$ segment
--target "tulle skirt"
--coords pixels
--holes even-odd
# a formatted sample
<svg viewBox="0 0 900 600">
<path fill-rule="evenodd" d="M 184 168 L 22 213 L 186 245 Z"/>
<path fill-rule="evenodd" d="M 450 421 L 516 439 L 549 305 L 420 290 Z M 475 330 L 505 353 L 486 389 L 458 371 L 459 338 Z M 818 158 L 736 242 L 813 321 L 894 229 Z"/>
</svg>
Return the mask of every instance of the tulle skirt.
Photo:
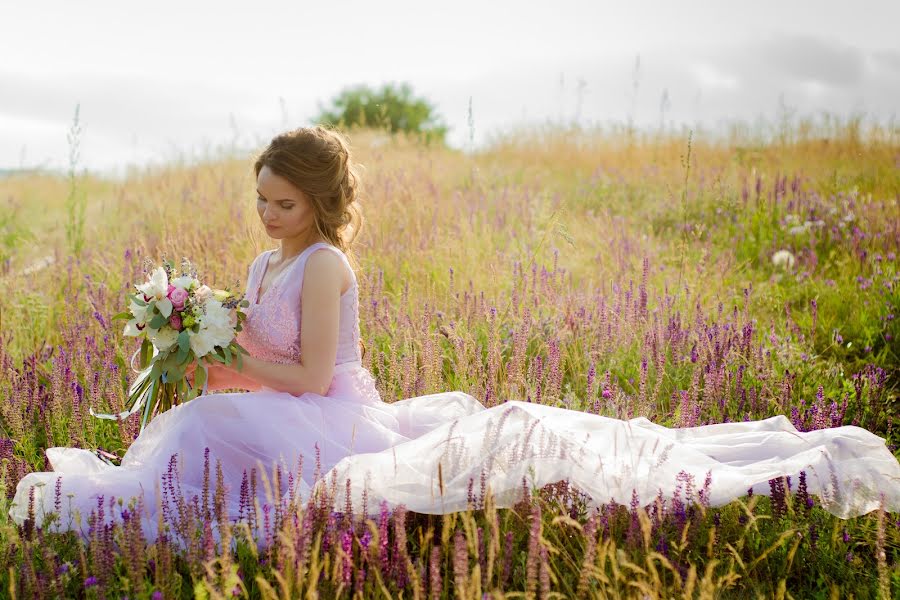
<svg viewBox="0 0 900 600">
<path fill-rule="evenodd" d="M 200 507 L 206 481 L 211 506 L 218 476 L 225 485 L 223 502 L 232 523 L 248 513 L 255 497 L 261 507 L 310 497 L 314 491 L 333 490 L 335 506 L 375 514 L 384 502 L 391 509 L 401 504 L 413 512 L 440 514 L 468 509 L 473 495 L 489 489 L 498 507 L 510 507 L 523 497 L 523 486 L 532 489 L 565 480 L 585 495 L 588 506 L 679 499 L 719 506 L 752 491 L 769 495 L 771 479 L 788 476 L 797 484 L 802 473 L 809 493 L 819 496 L 823 508 L 844 519 L 883 507 L 900 512 L 900 465 L 880 437 L 854 425 L 799 433 L 784 415 L 755 421 L 670 429 L 641 418 L 624 421 L 572 410 L 512 400 L 487 408 L 463 392 L 444 392 L 387 403 L 380 398 L 371 374 L 357 362 L 337 366 L 332 385 L 325 396 L 309 393 L 298 396 L 265 388 L 255 392 L 206 394 L 155 417 L 127 451 L 120 466 L 109 465 L 87 449 L 55 447 L 45 451 L 54 471 L 29 473 L 18 484 L 10 515 L 20 525 L 27 519 L 32 485 L 34 524 L 42 527 L 43 515 L 55 510 L 62 518 L 49 531 L 75 529 L 89 537 L 88 514 L 97 514 L 95 525 L 121 519 L 131 497 L 142 497 L 141 526 L 149 541 L 158 539 L 160 517 L 179 515 L 179 497 Z M 261 485 L 247 488 L 255 478 Z"/>
</svg>

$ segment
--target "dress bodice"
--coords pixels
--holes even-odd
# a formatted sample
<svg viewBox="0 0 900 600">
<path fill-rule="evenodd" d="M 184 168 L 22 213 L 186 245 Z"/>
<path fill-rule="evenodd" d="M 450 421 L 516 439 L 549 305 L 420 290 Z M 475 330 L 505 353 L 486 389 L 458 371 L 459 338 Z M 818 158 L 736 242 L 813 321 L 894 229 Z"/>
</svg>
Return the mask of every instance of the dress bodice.
<svg viewBox="0 0 900 600">
<path fill-rule="evenodd" d="M 313 253 L 319 250 L 333 251 L 338 254 L 351 272 L 352 283 L 340 299 L 339 328 L 336 365 L 360 361 L 358 299 L 358 286 L 356 276 L 345 254 L 335 246 L 322 242 L 318 242 L 305 249 L 271 280 L 267 289 L 260 298 L 260 285 L 265 275 L 270 255 L 276 250 L 269 250 L 258 255 L 251 265 L 248 272 L 246 298 L 250 304 L 245 310 L 247 316 L 237 337 L 237 342 L 253 356 L 268 361 L 286 364 L 298 362 L 300 358 L 301 295 L 306 262 Z"/>
</svg>

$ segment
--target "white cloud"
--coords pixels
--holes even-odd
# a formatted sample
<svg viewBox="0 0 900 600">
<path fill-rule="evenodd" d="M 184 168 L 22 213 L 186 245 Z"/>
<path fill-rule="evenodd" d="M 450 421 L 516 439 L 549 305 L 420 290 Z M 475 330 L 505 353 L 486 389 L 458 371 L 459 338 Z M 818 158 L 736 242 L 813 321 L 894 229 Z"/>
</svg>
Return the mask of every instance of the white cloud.
<svg viewBox="0 0 900 600">
<path fill-rule="evenodd" d="M 738 78 L 736 76 L 727 74 L 708 64 L 699 63 L 691 65 L 689 69 L 693 74 L 696 80 L 704 89 L 713 90 L 727 90 L 731 91 L 736 90 L 740 87 Z"/>
<path fill-rule="evenodd" d="M 433 102 L 451 127 L 450 142 L 460 146 L 468 140 L 467 106 L 472 97 L 476 144 L 488 139 L 488 133 L 522 121 L 571 120 L 577 115 L 583 123 L 633 119 L 640 125 L 704 122 L 772 114 L 781 95 L 801 112 L 829 111 L 844 113 L 860 106 L 888 116 L 900 95 L 900 45 L 894 24 L 900 20 L 900 3 L 866 0 L 850 3 L 827 0 L 762 0 L 745 4 L 635 0 L 625 4 L 578 0 L 555 0 L 552 11 L 541 3 L 456 1 L 426 15 L 415 0 L 374 3 L 356 0 L 315 3 L 261 1 L 240 10 L 209 0 L 180 3 L 164 0 L 150 4 L 44 1 L 0 6 L 0 56 L 9 57 L 0 70 L 0 167 L 19 165 L 24 147 L 28 163 L 66 162 L 66 132 L 79 102 L 84 132 L 83 161 L 92 166 L 165 159 L 179 152 L 238 141 L 244 145 L 265 139 L 281 129 L 303 124 L 344 85 L 409 81 L 417 93 Z M 633 84 L 635 55 L 642 58 L 636 94 Z M 665 89 L 670 103 L 664 114 L 659 107 Z"/>
</svg>

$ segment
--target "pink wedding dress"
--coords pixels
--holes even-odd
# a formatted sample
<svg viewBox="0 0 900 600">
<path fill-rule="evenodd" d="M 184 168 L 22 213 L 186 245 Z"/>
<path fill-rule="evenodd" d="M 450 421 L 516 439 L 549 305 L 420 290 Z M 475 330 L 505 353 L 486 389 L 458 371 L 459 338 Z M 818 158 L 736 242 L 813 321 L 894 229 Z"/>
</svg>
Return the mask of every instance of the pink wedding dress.
<svg viewBox="0 0 900 600">
<path fill-rule="evenodd" d="M 225 500 L 230 520 L 248 512 L 241 502 L 242 481 L 252 468 L 272 482 L 277 467 L 281 472 L 280 498 L 257 486 L 259 506 L 299 493 L 305 502 L 315 487 L 336 481 L 335 507 L 351 504 L 355 514 L 376 512 L 384 500 L 390 508 L 403 503 L 408 510 L 433 514 L 465 510 L 473 492 L 478 497 L 483 480 L 503 508 L 521 499 L 523 480 L 532 488 L 566 479 L 587 496 L 591 507 L 612 501 L 629 505 L 635 492 L 642 504 L 687 495 L 690 481 L 695 494 L 706 484 L 703 500 L 716 507 L 748 493 L 770 494 L 769 480 L 788 474 L 796 484 L 804 470 L 809 494 L 818 495 L 824 508 L 843 519 L 876 510 L 883 500 L 885 509 L 900 512 L 900 465 L 880 437 L 854 425 L 799 433 L 786 417 L 676 429 L 659 426 L 642 417 L 624 421 L 566 409 L 512 400 L 487 409 L 470 395 L 455 391 L 385 402 L 380 397 L 371 374 L 360 364 L 357 280 L 354 273 L 352 286 L 341 297 L 338 349 L 333 381 L 326 395 L 307 393 L 297 396 L 265 387 L 255 392 L 207 394 L 156 416 L 128 449 L 120 466 L 109 465 L 87 449 L 56 447 L 45 450 L 53 471 L 29 473 L 19 482 L 9 515 L 20 525 L 28 515 L 29 489 L 34 486 L 35 525 L 41 526 L 43 512 L 53 511 L 58 482 L 64 518 L 50 529 L 68 528 L 70 506 L 82 514 L 82 533 L 87 532 L 87 517 L 103 498 L 106 522 L 114 509 L 117 520 L 131 497 L 144 494 L 143 528 L 150 541 L 157 538 L 157 491 L 162 489 L 172 455 L 178 452 L 177 475 L 184 498 L 202 495 L 205 448 L 209 448 L 210 496 L 215 492 L 215 460 L 220 461 L 227 492 Z M 247 285 L 248 315 L 238 340 L 254 357 L 285 364 L 299 360 L 300 295 L 306 261 L 315 250 L 335 251 L 353 272 L 344 253 L 329 244 L 317 243 L 298 255 L 273 281 L 261 299 L 258 291 L 271 251 L 260 254 L 250 266 Z M 124 499 L 125 506 L 107 506 L 111 497 Z M 317 449 L 322 477 L 314 482 Z"/>
</svg>

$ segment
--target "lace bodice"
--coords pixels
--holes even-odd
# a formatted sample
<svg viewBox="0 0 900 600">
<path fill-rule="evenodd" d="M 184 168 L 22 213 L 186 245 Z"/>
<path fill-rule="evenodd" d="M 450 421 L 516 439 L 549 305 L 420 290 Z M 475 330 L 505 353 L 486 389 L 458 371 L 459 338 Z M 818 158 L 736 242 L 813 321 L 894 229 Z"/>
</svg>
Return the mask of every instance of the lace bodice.
<svg viewBox="0 0 900 600">
<path fill-rule="evenodd" d="M 250 304 L 245 310 L 247 317 L 244 321 L 242 331 L 238 333 L 237 340 L 252 356 L 268 361 L 286 364 L 300 361 L 301 294 L 306 261 L 315 252 L 323 249 L 337 252 L 352 273 L 352 284 L 340 299 L 340 310 L 336 365 L 360 360 L 360 337 L 358 307 L 358 285 L 356 276 L 345 254 L 334 246 L 321 241 L 310 246 L 293 259 L 271 282 L 260 299 L 260 284 L 265 274 L 269 258 L 275 250 L 265 251 L 255 258 L 248 271 L 246 298 Z"/>
</svg>

